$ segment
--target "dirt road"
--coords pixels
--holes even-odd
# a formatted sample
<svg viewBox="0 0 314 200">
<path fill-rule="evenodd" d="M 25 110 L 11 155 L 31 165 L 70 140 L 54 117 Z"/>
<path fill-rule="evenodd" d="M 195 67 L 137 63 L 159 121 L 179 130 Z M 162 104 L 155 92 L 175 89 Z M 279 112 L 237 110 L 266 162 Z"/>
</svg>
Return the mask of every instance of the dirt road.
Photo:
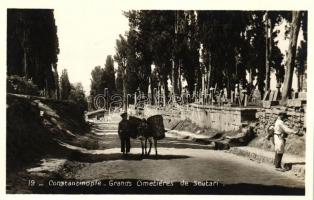
<svg viewBox="0 0 314 200">
<path fill-rule="evenodd" d="M 191 140 L 172 137 L 169 133 L 166 138 L 158 142 L 158 156 L 152 155 L 142 158 L 140 144 L 139 140 L 131 140 L 132 149 L 130 155 L 126 158 L 120 154 L 120 142 L 116 130 L 116 123 L 94 125 L 92 134 L 85 136 L 84 141 L 92 139 L 98 142 L 91 150 L 90 146 L 82 147 L 61 143 L 64 147 L 74 152 L 68 159 L 48 158 L 42 161 L 41 165 L 27 170 L 37 178 L 32 187 L 32 192 L 39 193 L 138 193 L 148 193 L 195 194 L 283 194 L 304 195 L 304 180 L 297 179 L 292 174 L 275 171 L 272 166 L 251 161 L 245 158 L 236 156 L 227 152 L 212 150 L 210 146 L 195 143 Z M 42 175 L 46 173 L 51 176 Z"/>
</svg>

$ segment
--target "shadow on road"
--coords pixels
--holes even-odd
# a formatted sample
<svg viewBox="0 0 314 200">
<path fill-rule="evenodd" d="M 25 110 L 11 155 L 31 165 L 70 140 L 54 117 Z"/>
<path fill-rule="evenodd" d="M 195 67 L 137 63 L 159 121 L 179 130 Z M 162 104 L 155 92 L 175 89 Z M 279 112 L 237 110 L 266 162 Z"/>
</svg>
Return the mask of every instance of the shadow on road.
<svg viewBox="0 0 314 200">
<path fill-rule="evenodd" d="M 290 163 L 286 163 L 284 164 L 284 168 L 287 170 L 291 170 L 294 165 L 305 165 L 305 162 L 292 162 Z"/>
<path fill-rule="evenodd" d="M 150 159 L 163 160 L 180 159 L 184 159 L 189 158 L 189 156 L 181 155 L 160 155 L 154 156 L 156 155 L 145 156 L 141 156 L 141 154 L 129 154 L 128 156 L 124 156 L 120 153 L 104 154 L 87 154 L 75 151 L 74 151 L 69 155 L 68 159 L 71 161 L 75 161 L 93 163 L 105 161 L 116 160 L 137 160 Z"/>
</svg>

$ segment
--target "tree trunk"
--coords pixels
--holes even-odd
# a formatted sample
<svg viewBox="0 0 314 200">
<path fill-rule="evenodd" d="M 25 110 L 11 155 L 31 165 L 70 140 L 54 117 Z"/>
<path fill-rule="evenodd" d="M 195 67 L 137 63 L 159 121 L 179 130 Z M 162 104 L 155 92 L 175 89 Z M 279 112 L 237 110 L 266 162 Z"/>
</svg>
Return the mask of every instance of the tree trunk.
<svg viewBox="0 0 314 200">
<path fill-rule="evenodd" d="M 212 71 L 212 60 L 211 53 L 212 52 L 208 51 L 209 57 L 209 62 L 207 80 L 208 78 L 208 88 L 210 88 L 212 84 L 212 79 L 211 75 Z"/>
<path fill-rule="evenodd" d="M 249 78 L 248 83 L 252 85 L 253 85 L 253 77 L 252 68 L 249 68 L 249 73 L 248 78 L 249 76 L 248 80 Z"/>
<path fill-rule="evenodd" d="M 156 95 L 154 90 L 152 78 L 151 76 L 153 75 L 150 75 L 150 85 L 149 85 L 151 92 L 151 97 L 150 95 L 151 100 L 151 104 L 154 105 L 156 104 L 154 97 Z"/>
<path fill-rule="evenodd" d="M 288 98 L 289 98 L 291 91 L 293 76 L 294 69 L 295 65 L 296 52 L 298 36 L 300 27 L 301 12 L 299 11 L 293 11 L 292 14 L 292 18 L 290 36 L 290 40 L 289 44 L 288 55 L 286 63 L 286 67 L 284 81 L 282 96 L 282 103 L 285 103 Z"/>
<path fill-rule="evenodd" d="M 127 78 L 126 73 L 126 68 L 124 68 L 123 71 L 123 108 L 124 112 L 127 112 L 127 100 L 126 85 L 126 81 L 127 83 L 126 78 Z"/>
<path fill-rule="evenodd" d="M 271 43 L 270 42 L 271 39 L 269 37 L 269 20 L 267 12 L 266 13 L 265 19 L 266 23 L 265 31 L 266 33 L 265 38 L 266 43 L 265 48 L 266 52 L 265 56 L 266 60 L 265 64 L 266 64 L 265 84 L 265 92 L 267 92 L 270 88 L 270 56 L 271 53 L 270 50 Z"/>
<path fill-rule="evenodd" d="M 181 76 L 181 70 L 183 66 L 182 65 L 182 60 L 180 60 L 178 70 L 177 68 L 178 72 L 178 95 L 181 96 L 182 92 L 182 82 L 181 78 L 182 74 Z"/>
<path fill-rule="evenodd" d="M 179 94 L 178 79 L 179 79 L 178 75 L 179 75 L 178 71 L 179 67 L 178 66 L 178 62 L 177 62 L 173 60 L 172 63 L 172 93 L 173 97 L 177 96 Z M 172 100 L 175 101 L 175 98 Z"/>
</svg>

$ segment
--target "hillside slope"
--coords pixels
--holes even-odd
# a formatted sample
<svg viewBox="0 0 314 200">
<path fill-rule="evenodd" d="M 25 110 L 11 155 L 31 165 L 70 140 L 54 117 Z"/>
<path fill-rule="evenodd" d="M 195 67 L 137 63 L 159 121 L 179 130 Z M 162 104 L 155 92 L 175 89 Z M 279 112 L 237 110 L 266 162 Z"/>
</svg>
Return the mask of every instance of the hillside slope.
<svg viewBox="0 0 314 200">
<path fill-rule="evenodd" d="M 36 162 L 45 155 L 65 155 L 64 149 L 58 143 L 58 141 L 65 141 L 70 143 L 78 136 L 88 132 L 88 126 L 85 122 L 84 117 L 84 112 L 74 102 L 59 101 L 24 95 L 7 94 L 7 168 L 11 172 L 22 168 L 32 163 Z"/>
</svg>

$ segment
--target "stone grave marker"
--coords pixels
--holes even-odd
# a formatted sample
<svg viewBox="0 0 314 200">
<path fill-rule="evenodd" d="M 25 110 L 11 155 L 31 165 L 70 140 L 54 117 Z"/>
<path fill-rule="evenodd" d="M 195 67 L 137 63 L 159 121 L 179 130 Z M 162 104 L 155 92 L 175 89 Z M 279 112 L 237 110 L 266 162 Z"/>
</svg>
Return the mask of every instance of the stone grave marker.
<svg viewBox="0 0 314 200">
<path fill-rule="evenodd" d="M 263 101 L 266 101 L 269 96 L 269 93 L 271 92 L 267 91 L 266 91 L 263 98 Z"/>
<path fill-rule="evenodd" d="M 268 100 L 271 101 L 273 100 L 274 92 L 272 89 L 269 94 L 269 96 Z"/>
<path fill-rule="evenodd" d="M 298 99 L 306 100 L 306 92 L 299 92 L 298 97 Z"/>
<path fill-rule="evenodd" d="M 279 100 L 278 99 L 279 94 L 278 96 L 279 91 L 277 90 L 275 90 L 274 93 L 273 99 L 271 100 L 275 101 Z"/>
</svg>

